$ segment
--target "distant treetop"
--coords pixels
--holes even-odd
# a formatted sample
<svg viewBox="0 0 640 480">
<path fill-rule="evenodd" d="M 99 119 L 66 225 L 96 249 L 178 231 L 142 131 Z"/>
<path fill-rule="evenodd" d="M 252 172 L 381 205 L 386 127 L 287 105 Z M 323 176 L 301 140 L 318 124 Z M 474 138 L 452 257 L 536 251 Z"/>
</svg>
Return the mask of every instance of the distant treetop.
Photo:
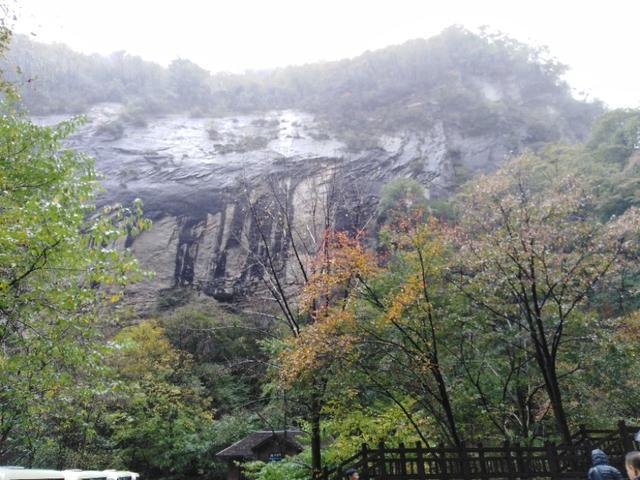
<svg viewBox="0 0 640 480">
<path fill-rule="evenodd" d="M 251 72 L 241 75 L 222 73 L 211 74 L 189 60 L 176 59 L 166 68 L 120 51 L 106 56 L 80 54 L 61 44 L 43 44 L 21 35 L 16 35 L 2 67 L 7 72 L 15 71 L 11 66 L 19 65 L 22 73 L 11 76 L 21 87 L 23 103 L 32 114 L 79 113 L 99 102 L 121 102 L 144 114 L 187 112 L 193 115 L 223 115 L 293 108 L 315 113 L 337 131 L 388 131 L 395 128 L 424 128 L 437 118 L 456 125 L 472 134 L 481 133 L 483 128 L 517 123 L 536 124 L 539 141 L 554 140 L 561 136 L 582 138 L 594 117 L 603 108 L 597 103 L 585 103 L 574 99 L 561 76 L 567 68 L 550 56 L 547 50 L 530 46 L 500 34 L 484 31 L 474 33 L 460 26 L 451 26 L 433 38 L 412 40 L 403 44 L 367 52 L 352 59 L 281 68 L 266 72 Z"/>
</svg>

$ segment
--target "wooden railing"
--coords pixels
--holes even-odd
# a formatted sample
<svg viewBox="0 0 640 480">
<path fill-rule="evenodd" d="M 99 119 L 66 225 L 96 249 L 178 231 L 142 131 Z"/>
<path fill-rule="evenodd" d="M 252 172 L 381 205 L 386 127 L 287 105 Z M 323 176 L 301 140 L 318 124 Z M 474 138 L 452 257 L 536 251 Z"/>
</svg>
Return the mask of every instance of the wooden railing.
<svg viewBox="0 0 640 480">
<path fill-rule="evenodd" d="M 446 447 L 426 448 L 419 442 L 410 448 L 400 444 L 397 448 L 387 448 L 383 442 L 373 449 L 364 443 L 359 452 L 332 469 L 325 468 L 319 478 L 323 480 L 341 480 L 345 478 L 344 472 L 349 468 L 356 468 L 362 480 L 473 480 L 504 479 L 508 480 L 548 478 L 552 480 L 584 480 L 591 465 L 591 449 L 600 448 L 610 455 L 611 464 L 622 470 L 625 452 L 639 448 L 634 439 L 634 434 L 639 429 L 620 422 L 616 430 L 590 430 L 583 427 L 572 437 L 573 445 L 557 445 L 549 441 L 539 447 L 523 446 L 506 442 L 498 446 L 486 446 L 482 444 L 468 445 L 463 443 L 460 447 Z"/>
</svg>

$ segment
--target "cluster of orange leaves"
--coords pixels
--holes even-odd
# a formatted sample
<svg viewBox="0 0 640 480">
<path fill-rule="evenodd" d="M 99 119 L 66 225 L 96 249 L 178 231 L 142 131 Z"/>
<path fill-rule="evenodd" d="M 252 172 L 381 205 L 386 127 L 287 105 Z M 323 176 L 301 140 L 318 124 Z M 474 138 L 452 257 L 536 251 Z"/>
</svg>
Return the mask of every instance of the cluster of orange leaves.
<svg viewBox="0 0 640 480">
<path fill-rule="evenodd" d="M 421 296 L 421 292 L 423 288 L 423 276 L 417 273 L 413 273 L 406 278 L 389 303 L 386 310 L 385 315 L 380 318 L 384 321 L 402 322 L 406 311 L 413 307 L 419 307 L 422 305 Z"/>
<path fill-rule="evenodd" d="M 330 230 L 324 233 L 324 238 L 316 255 L 311 264 L 311 274 L 299 300 L 300 309 L 308 311 L 312 317 L 323 317 L 322 310 L 335 305 L 336 297 L 346 299 L 358 278 L 366 278 L 378 272 L 378 263 L 374 255 L 366 250 L 361 240 L 362 234 L 351 235 L 346 232 Z"/>
<path fill-rule="evenodd" d="M 280 378 L 286 383 L 292 383 L 297 380 L 312 378 L 320 369 L 328 369 L 341 358 L 348 354 L 357 337 L 354 333 L 354 328 L 355 317 L 352 310 L 335 309 L 318 321 L 304 327 L 299 336 L 289 340 L 287 347 L 280 353 L 280 362 L 283 367 L 280 371 Z"/>
<path fill-rule="evenodd" d="M 361 240 L 362 234 L 350 235 L 349 233 L 331 230 L 326 232 L 316 255 L 311 264 L 309 279 L 299 298 L 298 309 L 311 320 L 301 331 L 299 335 L 290 339 L 279 357 L 282 364 L 281 377 L 285 382 L 291 382 L 319 368 L 326 368 L 344 353 L 348 352 L 355 339 L 353 334 L 355 318 L 352 299 L 357 288 L 359 280 L 376 274 L 379 268 L 375 255 L 367 251 Z"/>
</svg>

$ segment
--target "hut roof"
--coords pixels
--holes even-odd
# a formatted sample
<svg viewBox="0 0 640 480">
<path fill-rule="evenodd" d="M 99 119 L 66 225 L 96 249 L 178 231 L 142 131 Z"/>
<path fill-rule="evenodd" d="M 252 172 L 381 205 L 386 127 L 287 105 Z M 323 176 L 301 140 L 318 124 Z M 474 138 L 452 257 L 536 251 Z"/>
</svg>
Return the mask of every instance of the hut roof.
<svg viewBox="0 0 640 480">
<path fill-rule="evenodd" d="M 220 458 L 239 458 L 250 459 L 256 457 L 256 451 L 269 440 L 273 440 L 277 443 L 289 445 L 295 450 L 302 451 L 303 446 L 295 439 L 303 434 L 298 430 L 280 430 L 276 431 L 270 430 L 267 431 L 256 431 L 252 433 L 216 454 Z"/>
</svg>

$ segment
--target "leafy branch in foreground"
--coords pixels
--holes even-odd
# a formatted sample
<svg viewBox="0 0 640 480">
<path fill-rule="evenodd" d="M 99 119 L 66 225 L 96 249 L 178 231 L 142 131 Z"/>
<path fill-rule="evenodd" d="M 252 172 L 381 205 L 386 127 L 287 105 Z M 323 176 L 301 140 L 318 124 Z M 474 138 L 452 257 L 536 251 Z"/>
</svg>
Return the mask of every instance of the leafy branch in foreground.
<svg viewBox="0 0 640 480">
<path fill-rule="evenodd" d="M 94 203 L 97 181 L 92 160 L 83 154 L 62 147 L 62 143 L 78 124 L 76 119 L 51 127 L 38 126 L 14 111 L 12 105 L 4 104 L 0 108 L 4 114 L 0 123 L 0 385 L 0 459 L 31 463 L 41 441 L 49 435 L 44 419 L 58 408 L 64 408 L 66 390 L 71 391 L 78 386 L 78 380 L 100 363 L 99 352 L 94 343 L 97 333 L 94 327 L 100 318 L 114 316 L 125 285 L 143 275 L 131 253 L 118 247 L 118 240 L 148 228 L 149 222 L 141 218 L 141 202 L 137 201 L 129 208 L 119 205 L 107 207 L 96 213 Z"/>
</svg>

